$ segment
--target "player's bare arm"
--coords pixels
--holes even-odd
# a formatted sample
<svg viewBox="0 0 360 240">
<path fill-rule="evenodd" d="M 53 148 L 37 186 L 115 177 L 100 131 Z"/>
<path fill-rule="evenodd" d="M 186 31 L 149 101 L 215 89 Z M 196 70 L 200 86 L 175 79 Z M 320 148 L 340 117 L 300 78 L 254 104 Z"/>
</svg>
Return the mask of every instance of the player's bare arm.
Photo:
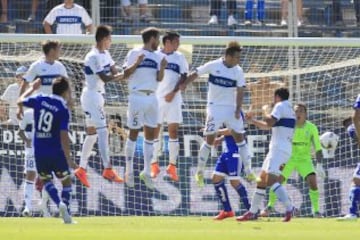
<svg viewBox="0 0 360 240">
<path fill-rule="evenodd" d="M 71 159 L 70 154 L 70 142 L 69 135 L 67 130 L 62 130 L 60 134 L 62 148 L 64 152 L 68 165 L 73 169 L 74 169 L 78 168 L 77 164 Z"/>
<path fill-rule="evenodd" d="M 360 139 L 360 109 L 355 109 L 353 114 L 352 118 L 356 132 L 357 139 Z M 358 141 L 359 147 L 360 145 L 360 141 Z"/>
<path fill-rule="evenodd" d="M 24 141 L 25 145 L 27 148 L 31 148 L 32 147 L 31 143 L 31 139 L 27 138 L 25 134 L 25 131 L 21 129 L 20 129 L 18 133 L 18 136 Z"/>
<path fill-rule="evenodd" d="M 124 72 L 124 79 L 126 79 L 131 75 L 132 75 L 137 68 L 141 63 L 144 60 L 145 56 L 146 55 L 142 54 L 138 56 L 136 62 L 130 66 L 125 69 Z"/>
<path fill-rule="evenodd" d="M 180 89 L 180 84 L 181 84 L 186 80 L 187 76 L 187 74 L 185 73 L 183 74 L 181 74 L 179 81 L 178 81 L 173 90 L 174 91 L 172 91 L 165 95 L 165 101 L 167 102 L 171 102 L 175 96 L 176 94 Z"/>
<path fill-rule="evenodd" d="M 242 106 L 244 95 L 244 87 L 238 87 L 237 90 L 236 99 L 236 103 L 235 118 L 238 119 L 241 117 Z"/>
<path fill-rule="evenodd" d="M 165 57 L 161 60 L 160 67 L 160 69 L 157 74 L 157 81 L 160 81 L 158 82 L 162 81 L 162 80 L 164 76 L 164 72 L 166 67 L 168 63 Z"/>
<path fill-rule="evenodd" d="M 264 120 L 260 120 L 254 119 L 254 117 L 252 113 L 247 113 L 245 117 L 245 118 L 249 123 L 254 125 L 259 128 L 263 130 L 267 130 L 271 129 L 272 126 L 274 126 L 277 120 L 270 115 L 266 115 L 264 118 Z"/>
<path fill-rule="evenodd" d="M 184 82 L 179 85 L 179 89 L 183 91 L 185 90 L 187 85 L 195 80 L 198 76 L 197 72 L 195 71 L 189 74 L 191 75 L 188 76 Z"/>
<path fill-rule="evenodd" d="M 40 88 L 41 84 L 41 78 L 40 80 L 39 78 L 35 80 L 28 90 L 23 93 L 19 98 L 17 102 L 18 107 L 17 114 L 17 118 L 20 120 L 22 120 L 23 114 L 23 103 L 24 99 L 32 94 Z"/>
</svg>

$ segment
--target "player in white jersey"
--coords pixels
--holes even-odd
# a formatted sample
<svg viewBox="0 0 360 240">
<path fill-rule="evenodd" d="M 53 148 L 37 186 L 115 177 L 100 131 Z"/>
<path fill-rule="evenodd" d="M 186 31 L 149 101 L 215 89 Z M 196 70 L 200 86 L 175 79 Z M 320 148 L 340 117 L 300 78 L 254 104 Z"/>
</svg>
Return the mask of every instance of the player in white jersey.
<svg viewBox="0 0 360 240">
<path fill-rule="evenodd" d="M 204 187 L 204 172 L 205 166 L 210 154 L 212 146 L 216 137 L 217 130 L 224 124 L 230 129 L 232 134 L 239 149 L 240 157 L 244 165 L 246 174 L 250 181 L 256 178 L 251 170 L 251 160 L 247 144 L 244 137 L 244 120 L 241 114 L 245 85 L 246 85 L 243 70 L 239 65 L 241 50 L 242 49 L 238 42 L 234 41 L 228 44 L 225 50 L 225 56 L 216 60 L 211 61 L 199 67 L 189 75 L 185 82 L 180 86 L 183 91 L 187 85 L 201 75 L 208 73 L 209 90 L 207 100 L 207 118 L 204 133 L 206 140 L 200 147 L 198 163 L 195 179 L 199 187 Z"/>
<path fill-rule="evenodd" d="M 56 23 L 56 34 L 82 34 L 82 24 L 84 24 L 86 28 L 86 32 L 91 34 L 92 30 L 92 21 L 89 15 L 85 9 L 81 5 L 75 4 L 73 0 L 64 0 L 64 3 L 56 6 L 51 10 L 45 18 L 43 22 L 45 33 L 49 34 L 53 34 L 51 26 Z"/>
<path fill-rule="evenodd" d="M 29 84 L 38 78 L 42 79 L 41 80 L 41 86 L 39 92 L 47 94 L 52 94 L 52 83 L 55 78 L 61 76 L 68 78 L 68 75 L 65 66 L 58 60 L 60 55 L 61 45 L 59 41 L 53 40 L 48 40 L 42 43 L 42 50 L 44 54 L 44 57 L 32 63 L 27 72 L 23 77 L 24 80 L 21 85 L 20 92 L 20 96 L 24 93 Z M 18 119 L 21 119 L 22 114 L 24 114 L 18 110 L 17 115 Z"/>
<path fill-rule="evenodd" d="M 98 138 L 98 144 L 101 157 L 104 166 L 103 177 L 111 181 L 122 183 L 123 181 L 112 168 L 109 155 L 108 130 L 107 128 L 106 115 L 104 111 L 104 105 L 105 83 L 112 81 L 119 81 L 124 79 L 124 74 L 118 73 L 114 62 L 108 50 L 111 44 L 111 28 L 108 26 L 102 25 L 97 28 L 95 36 L 96 40 L 96 46 L 86 55 L 84 63 L 85 83 L 80 100 L 82 108 L 85 114 L 86 120 L 86 132 L 87 134 L 83 144 L 79 168 L 75 170 L 75 174 L 86 187 L 90 187 L 86 174 L 86 168 L 91 151 Z M 134 68 L 141 62 L 142 58 L 138 58 L 132 67 Z"/>
<path fill-rule="evenodd" d="M 154 149 L 153 157 L 151 167 L 151 177 L 155 178 L 160 172 L 158 161 L 158 154 L 160 150 L 159 132 L 162 124 L 166 122 L 168 126 L 169 139 L 168 143 L 169 155 L 169 164 L 166 170 L 172 180 L 178 181 L 178 177 L 177 173 L 176 164 L 179 152 L 178 130 L 180 122 L 182 124 L 182 111 L 181 107 L 182 103 L 182 97 L 179 88 L 179 84 L 185 80 L 188 72 L 188 64 L 183 54 L 177 51 L 180 43 L 180 35 L 175 32 L 166 32 L 162 38 L 163 48 L 158 52 L 164 54 L 168 63 L 165 69 L 164 79 L 160 82 L 156 93 L 159 106 L 159 113 L 158 126 L 155 132 Z"/>
<path fill-rule="evenodd" d="M 26 73 L 27 69 L 25 66 L 21 66 L 16 70 L 15 74 L 16 82 L 8 86 L 0 98 L 3 102 L 4 101 L 9 104 L 9 116 L 8 120 L 3 123 L 6 124 L 10 124 L 17 125 L 18 121 L 16 115 L 17 105 L 16 103 L 19 95 L 20 89 L 21 84 L 23 80 L 23 75 Z"/>
<path fill-rule="evenodd" d="M 124 67 L 125 75 L 129 76 L 128 82 L 129 94 L 129 102 L 127 114 L 127 125 L 129 128 L 129 136 L 125 144 L 126 165 L 125 182 L 130 187 L 134 187 L 133 160 L 138 134 L 142 127 L 144 128 L 144 141 L 143 145 L 144 163 L 144 170 L 140 173 L 140 177 L 148 188 L 153 189 L 153 184 L 150 176 L 151 170 L 151 161 L 154 149 L 153 145 L 155 129 L 158 124 L 158 103 L 155 93 L 158 86 L 158 82 L 162 81 L 164 75 L 164 71 L 167 64 L 165 57 L 156 52 L 159 42 L 160 33 L 158 29 L 154 28 L 147 28 L 141 32 L 144 45 L 142 48 L 136 48 L 129 51 L 125 60 Z M 144 56 L 143 61 L 135 68 L 129 68 L 139 56 Z"/>
<path fill-rule="evenodd" d="M 247 119 L 249 123 L 254 125 L 259 128 L 272 130 L 270 143 L 269 144 L 269 150 L 263 163 L 260 175 L 260 179 L 257 183 L 257 187 L 252 200 L 250 210 L 243 215 L 237 218 L 238 221 L 247 221 L 257 219 L 257 214 L 266 194 L 266 188 L 269 187 L 276 195 L 280 201 L 284 204 L 286 211 L 283 221 L 286 222 L 290 221 L 294 210 L 293 206 L 284 186 L 281 184 L 279 176 L 281 175 L 280 167 L 288 161 L 292 152 L 292 141 L 296 119 L 295 113 L 289 101 L 289 91 L 285 88 L 279 88 L 275 90 L 274 97 L 275 106 L 270 114 L 266 114 L 264 120 L 256 120 L 251 113 L 247 114 Z"/>
</svg>

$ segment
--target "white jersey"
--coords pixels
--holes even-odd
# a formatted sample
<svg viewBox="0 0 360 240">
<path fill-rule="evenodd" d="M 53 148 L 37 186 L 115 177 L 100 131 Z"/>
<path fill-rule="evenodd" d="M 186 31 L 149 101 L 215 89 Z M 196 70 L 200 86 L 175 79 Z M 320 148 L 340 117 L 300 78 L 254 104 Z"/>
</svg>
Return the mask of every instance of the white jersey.
<svg viewBox="0 0 360 240">
<path fill-rule="evenodd" d="M 279 149 L 290 154 L 291 154 L 292 150 L 292 140 L 294 132 L 296 117 L 291 104 L 288 100 L 286 100 L 277 103 L 274 107 L 270 115 L 277 120 L 276 124 L 272 128 L 272 134 L 269 149 Z"/>
<path fill-rule="evenodd" d="M 146 55 L 143 60 L 137 67 L 133 74 L 129 76 L 128 83 L 129 93 L 136 92 L 140 90 L 144 90 L 151 91 L 155 92 L 158 86 L 157 74 L 160 69 L 161 60 L 164 56 L 158 52 L 152 51 L 147 50 L 142 48 L 136 48 L 129 51 L 127 55 L 123 66 L 125 69 L 129 67 L 135 63 L 138 57 L 142 54 Z"/>
<path fill-rule="evenodd" d="M 166 56 L 165 57 L 168 63 L 165 69 L 164 76 L 163 80 L 160 82 L 156 93 L 158 98 L 162 98 L 169 93 L 173 91 L 181 76 L 181 75 L 186 74 L 188 73 L 189 69 L 187 61 L 183 54 L 177 51 L 169 54 L 165 54 L 161 50 L 156 52 L 158 52 L 158 54 L 162 54 Z M 181 94 L 179 90 L 173 100 L 177 99 L 181 101 Z"/>
<path fill-rule="evenodd" d="M 207 105 L 217 105 L 236 106 L 236 87 L 245 87 L 246 84 L 243 71 L 241 67 L 237 65 L 231 68 L 227 67 L 224 63 L 224 59 L 221 58 L 216 60 L 211 61 L 201 66 L 196 69 L 198 75 L 209 74 L 208 83 L 209 81 L 209 87 L 207 101 Z"/>
<path fill-rule="evenodd" d="M 101 93 L 105 93 L 104 82 L 99 78 L 98 74 L 102 72 L 107 75 L 111 73 L 111 68 L 115 63 L 110 55 L 109 51 L 105 50 L 104 52 L 100 52 L 95 46 L 86 56 L 84 62 L 85 82 L 85 86 L 84 90 L 93 90 Z"/>
<path fill-rule="evenodd" d="M 13 83 L 8 86 L 5 91 L 0 98 L 1 100 L 6 101 L 9 105 L 9 119 L 14 120 L 12 121 L 17 122 L 16 112 L 17 110 L 17 99 L 19 98 L 20 88 L 19 84 L 15 83 Z"/>
<path fill-rule="evenodd" d="M 52 9 L 49 13 L 45 18 L 44 21 L 52 25 L 55 23 L 57 24 L 56 33 L 59 34 L 82 34 L 81 24 L 83 23 L 86 26 L 92 24 L 92 21 L 86 10 L 81 6 L 75 3 L 72 8 L 65 8 L 65 4 L 60 4 Z"/>
<path fill-rule="evenodd" d="M 33 128 L 34 122 L 34 113 L 33 109 L 26 109 L 24 113 L 23 119 L 19 121 L 19 128 L 24 131 L 26 138 L 31 139 L 29 140 L 33 141 L 34 133 L 34 126 Z"/>
<path fill-rule="evenodd" d="M 52 63 L 49 63 L 43 58 L 37 61 L 36 61 L 32 64 L 27 72 L 23 77 L 26 82 L 31 82 L 35 80 L 36 78 L 40 78 L 41 80 L 41 85 L 42 85 L 39 91 L 46 94 L 52 94 L 52 83 L 55 78 L 62 76 L 68 78 L 68 75 L 65 67 L 61 62 L 57 61 L 57 60 Z"/>
</svg>

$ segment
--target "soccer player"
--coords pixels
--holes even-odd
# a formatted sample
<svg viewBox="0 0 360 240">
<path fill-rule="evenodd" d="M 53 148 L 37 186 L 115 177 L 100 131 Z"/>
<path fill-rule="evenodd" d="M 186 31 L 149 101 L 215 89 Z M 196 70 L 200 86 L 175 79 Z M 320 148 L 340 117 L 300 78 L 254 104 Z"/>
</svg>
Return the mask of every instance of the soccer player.
<svg viewBox="0 0 360 240">
<path fill-rule="evenodd" d="M 21 84 L 23 80 L 22 76 L 26 73 L 27 69 L 25 66 L 21 66 L 16 70 L 15 74 L 16 82 L 8 86 L 3 94 L 0 98 L 2 100 L 9 104 L 9 119 L 5 122 L 3 123 L 8 124 L 18 124 L 18 121 L 16 116 L 17 104 L 17 100 L 19 96 L 20 88 Z"/>
<path fill-rule="evenodd" d="M 86 136 L 82 148 L 80 163 L 80 167 L 75 170 L 75 174 L 86 187 L 90 187 L 86 174 L 86 169 L 91 152 L 94 145 L 97 140 L 102 161 L 103 161 L 104 170 L 102 175 L 105 179 L 119 183 L 123 183 L 123 179 L 119 177 L 112 167 L 109 154 L 109 132 L 107 127 L 106 116 L 104 109 L 104 105 L 105 83 L 112 81 L 119 81 L 124 79 L 124 74 L 118 73 L 114 62 L 108 50 L 111 44 L 111 34 L 112 30 L 110 26 L 101 25 L 97 27 L 95 36 L 96 42 L 96 46 L 86 55 L 84 63 L 85 83 L 80 100 L 82 108 L 85 114 L 86 120 Z M 135 62 L 132 67 L 136 67 L 143 58 L 138 58 Z"/>
<path fill-rule="evenodd" d="M 257 213 L 266 193 L 266 188 L 269 187 L 274 191 L 280 201 L 285 205 L 286 209 L 285 217 L 282 221 L 286 222 L 290 221 L 293 213 L 293 206 L 284 186 L 279 181 L 279 177 L 281 173 L 280 166 L 289 160 L 292 150 L 292 141 L 295 125 L 295 114 L 292 108 L 291 104 L 288 100 L 289 96 L 289 92 L 287 88 L 278 88 L 274 94 L 274 102 L 275 104 L 271 114 L 266 114 L 264 120 L 257 120 L 252 117 L 251 112 L 247 114 L 247 119 L 249 123 L 254 125 L 259 128 L 264 129 L 272 129 L 272 134 L 269 146 L 269 150 L 263 163 L 260 175 L 260 181 L 257 182 L 257 186 L 252 201 L 250 210 L 243 215 L 237 218 L 238 221 L 248 221 L 257 219 Z"/>
<path fill-rule="evenodd" d="M 74 169 L 77 167 L 75 163 L 70 157 L 70 142 L 68 133 L 69 127 L 69 111 L 67 104 L 71 99 L 71 93 L 69 83 L 64 77 L 59 77 L 52 82 L 53 94 L 49 95 L 45 94 L 41 94 L 29 96 L 41 87 L 41 79 L 37 79 L 25 93 L 18 99 L 18 106 L 21 110 L 25 106 L 33 109 L 34 113 L 34 153 L 37 171 L 44 184 L 46 190 L 59 209 L 61 216 L 66 224 L 72 223 L 72 218 L 69 212 L 69 208 L 71 188 L 71 178 L 69 166 Z M 58 195 L 58 191 L 52 182 L 53 174 L 62 181 L 62 187 L 61 200 Z"/>
<path fill-rule="evenodd" d="M 242 162 L 239 158 L 238 148 L 236 143 L 234 139 L 229 130 L 225 128 L 226 129 L 219 130 L 218 132 L 221 136 L 216 139 L 214 143 L 219 142 L 224 140 L 223 148 L 223 152 L 217 160 L 214 172 L 212 177 L 212 181 L 214 185 L 215 190 L 218 197 L 223 206 L 223 208 L 218 215 L 213 218 L 216 220 L 222 220 L 226 218 L 232 217 L 235 215 L 231 207 L 224 179 L 227 175 L 229 179 L 231 186 L 235 189 L 243 203 L 244 207 L 248 210 L 250 209 L 250 205 L 246 188 L 242 184 L 240 180 L 240 174 L 242 167 Z"/>
<path fill-rule="evenodd" d="M 316 177 L 318 174 L 322 179 L 326 176 L 321 163 L 323 158 L 322 153 L 322 149 L 317 128 L 314 124 L 307 120 L 307 107 L 303 104 L 299 103 L 294 106 L 296 117 L 296 124 L 292 144 L 292 153 L 290 159 L 285 165 L 280 176 L 280 181 L 284 184 L 291 175 L 293 171 L 297 171 L 303 179 L 305 179 L 309 186 L 309 194 L 312 207 L 312 211 L 313 217 L 322 217 L 322 215 L 319 211 L 319 194 Z M 272 189 L 269 193 L 269 201 L 267 207 L 259 214 L 263 217 L 267 217 L 272 210 L 276 201 L 276 196 Z M 316 171 L 313 164 L 311 154 L 312 147 L 315 148 L 317 165 Z"/>
<path fill-rule="evenodd" d="M 164 48 L 158 51 L 163 54 L 164 54 L 168 63 L 165 69 L 164 78 L 159 84 L 156 94 L 159 106 L 159 111 L 158 126 L 155 131 L 154 150 L 151 168 L 151 177 L 155 178 L 160 173 L 160 169 L 158 163 L 158 153 L 160 149 L 159 136 L 160 129 L 163 122 L 167 122 L 169 135 L 168 147 L 169 151 L 169 164 L 166 170 L 172 180 L 177 182 L 179 179 L 177 173 L 176 165 L 179 152 L 178 130 L 179 125 L 182 121 L 182 111 L 181 107 L 182 101 L 182 97 L 179 88 L 179 84 L 185 80 L 188 72 L 188 64 L 183 54 L 177 51 L 180 44 L 180 35 L 175 32 L 166 32 L 162 39 Z"/>
<path fill-rule="evenodd" d="M 360 164 L 359 162 L 353 174 L 352 185 L 350 189 L 349 196 L 350 204 L 349 213 L 344 216 L 337 219 L 339 221 L 346 221 L 357 220 L 358 214 L 358 209 L 360 202 Z M 343 125 L 347 128 L 348 135 L 360 146 L 360 140 L 359 142 L 360 136 L 360 94 L 359 94 L 354 105 L 353 104 L 354 112 L 352 118 L 352 125 L 350 121 L 345 120 Z"/>
<path fill-rule="evenodd" d="M 242 49 L 238 42 L 232 40 L 227 46 L 225 50 L 225 56 L 207 63 L 199 67 L 187 77 L 184 83 L 180 85 L 181 90 L 185 90 L 187 84 L 193 81 L 199 76 L 208 73 L 209 75 L 209 88 L 207 100 L 207 118 L 204 133 L 206 140 L 200 147 L 197 169 L 195 179 L 199 187 L 204 187 L 204 174 L 205 166 L 210 154 L 212 146 L 216 137 L 217 130 L 224 124 L 229 128 L 238 148 L 239 154 L 244 165 L 246 176 L 255 180 L 255 177 L 251 170 L 251 160 L 247 144 L 244 137 L 244 124 L 241 115 L 245 85 L 245 80 L 243 71 L 239 64 L 241 52 Z"/>
<path fill-rule="evenodd" d="M 158 125 L 158 102 L 155 93 L 158 86 L 158 82 L 162 81 L 167 63 L 165 56 L 156 52 L 159 45 L 160 31 L 156 28 L 151 27 L 143 30 L 141 34 L 144 46 L 140 48 L 135 48 L 129 51 L 125 60 L 124 67 L 125 75 L 129 77 L 128 81 L 129 95 L 129 103 L 127 113 L 127 125 L 129 128 L 129 135 L 125 145 L 126 165 L 125 181 L 128 187 L 134 187 L 133 159 L 135 150 L 137 137 L 139 132 L 142 127 L 144 128 L 144 141 L 143 145 L 144 165 L 144 169 L 140 174 L 140 178 L 150 190 L 154 188 L 152 180 L 150 176 L 151 170 L 151 162 L 154 149 L 153 143 L 155 136 L 155 130 Z M 140 56 L 144 56 L 143 61 L 135 68 L 130 67 L 136 60 Z"/>
</svg>

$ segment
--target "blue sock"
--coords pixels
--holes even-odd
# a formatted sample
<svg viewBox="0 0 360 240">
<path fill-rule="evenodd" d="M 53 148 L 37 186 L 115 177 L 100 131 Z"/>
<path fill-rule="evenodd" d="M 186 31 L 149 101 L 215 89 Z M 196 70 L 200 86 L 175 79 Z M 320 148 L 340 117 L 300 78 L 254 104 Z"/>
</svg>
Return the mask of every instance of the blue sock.
<svg viewBox="0 0 360 240">
<path fill-rule="evenodd" d="M 63 187 L 61 195 L 62 200 L 66 205 L 68 208 L 69 213 L 70 213 L 70 209 L 69 207 L 71 194 L 72 190 L 71 186 L 66 186 L 68 187 Z"/>
<path fill-rule="evenodd" d="M 59 204 L 60 202 L 60 199 L 58 195 L 58 191 L 55 186 L 51 181 L 48 181 L 44 186 L 50 197 L 58 207 Z"/>
<path fill-rule="evenodd" d="M 250 21 L 252 20 L 253 4 L 253 0 L 248 0 L 246 1 L 245 10 L 245 20 L 250 20 Z"/>
<path fill-rule="evenodd" d="M 243 203 L 246 209 L 248 210 L 250 209 L 250 205 L 247 192 L 246 188 L 245 188 L 241 183 L 236 189 L 237 192 L 241 199 L 241 200 Z"/>
<path fill-rule="evenodd" d="M 230 204 L 226 187 L 224 181 L 221 181 L 221 182 L 214 184 L 215 190 L 217 195 L 219 199 L 223 205 L 224 209 L 224 211 L 228 211 L 226 212 L 232 211 Z"/>
<path fill-rule="evenodd" d="M 259 21 L 263 21 L 265 17 L 265 0 L 258 0 L 257 3 L 257 16 Z"/>
<path fill-rule="evenodd" d="M 360 201 L 360 187 L 358 186 L 354 186 L 350 189 L 350 193 L 349 195 L 350 199 L 350 203 L 351 205 L 349 210 L 351 214 L 356 215 L 357 215 L 358 209 L 358 205 Z"/>
</svg>

